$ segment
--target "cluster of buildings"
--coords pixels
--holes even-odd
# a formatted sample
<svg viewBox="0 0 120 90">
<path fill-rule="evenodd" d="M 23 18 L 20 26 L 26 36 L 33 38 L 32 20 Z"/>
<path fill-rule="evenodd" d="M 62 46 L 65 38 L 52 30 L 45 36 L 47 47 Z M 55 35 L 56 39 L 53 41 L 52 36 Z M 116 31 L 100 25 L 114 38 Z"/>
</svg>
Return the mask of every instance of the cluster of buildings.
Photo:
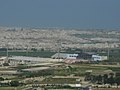
<svg viewBox="0 0 120 90">
<path fill-rule="evenodd" d="M 93 62 L 106 60 L 109 58 L 107 56 L 103 56 L 91 53 L 82 53 L 74 54 L 60 53 L 56 53 L 56 54 L 51 57 L 51 58 L 56 59 L 64 59 L 64 62 L 68 63 L 72 63 L 83 62 L 91 62 L 92 61 Z"/>
<path fill-rule="evenodd" d="M 103 56 L 92 53 L 81 53 L 75 54 L 61 53 L 57 53 L 53 55 L 52 54 L 51 58 L 46 58 L 34 57 L 20 56 L 15 56 L 7 57 L 3 56 L 5 57 L 0 57 L 0 65 L 3 65 L 3 63 L 9 62 L 9 65 L 13 66 L 19 64 L 29 64 L 27 65 L 41 63 L 46 62 L 44 63 L 51 62 L 64 62 L 69 63 L 84 62 L 99 61 L 107 60 L 108 59 L 107 56 Z"/>
<path fill-rule="evenodd" d="M 38 50 L 41 50 L 43 48 L 47 50 L 57 50 L 58 47 L 55 46 L 59 43 L 56 42 L 59 40 L 61 40 L 61 46 L 63 49 L 66 48 L 115 48 L 119 47 L 120 43 L 119 37 L 120 33 L 120 32 L 114 31 L 111 34 L 111 31 L 106 31 L 106 32 L 91 30 L 90 31 L 86 30 L 67 30 L 55 29 L 51 30 L 43 29 L 34 29 L 24 28 L 26 29 L 18 28 L 0 28 L 0 48 L 4 48 L 8 47 L 10 49 L 29 49 L 29 50 L 34 48 Z M 110 42 L 108 46 L 106 42 Z M 109 38 L 107 37 L 108 35 L 109 37 Z"/>
</svg>

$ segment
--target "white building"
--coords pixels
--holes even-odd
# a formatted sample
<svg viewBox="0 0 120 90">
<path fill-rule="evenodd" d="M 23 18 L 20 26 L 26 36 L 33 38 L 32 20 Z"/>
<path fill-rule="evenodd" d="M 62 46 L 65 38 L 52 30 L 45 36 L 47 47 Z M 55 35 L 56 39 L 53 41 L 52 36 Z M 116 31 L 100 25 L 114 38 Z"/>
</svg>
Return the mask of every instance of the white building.
<svg viewBox="0 0 120 90">
<path fill-rule="evenodd" d="M 92 60 L 95 61 L 101 61 L 109 59 L 107 57 L 107 56 L 94 55 L 92 55 Z"/>
<path fill-rule="evenodd" d="M 55 54 L 50 58 L 57 59 L 76 59 L 78 55 L 79 54 L 73 54 L 61 53 L 57 53 Z"/>
<path fill-rule="evenodd" d="M 67 54 L 67 58 L 65 59 L 77 59 L 78 54 Z"/>
</svg>

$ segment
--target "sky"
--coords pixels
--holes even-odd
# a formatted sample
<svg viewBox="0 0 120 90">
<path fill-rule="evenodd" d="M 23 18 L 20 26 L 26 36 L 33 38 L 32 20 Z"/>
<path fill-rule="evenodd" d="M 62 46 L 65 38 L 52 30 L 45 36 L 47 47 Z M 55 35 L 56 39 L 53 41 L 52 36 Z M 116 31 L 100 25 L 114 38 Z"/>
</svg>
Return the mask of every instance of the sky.
<svg viewBox="0 0 120 90">
<path fill-rule="evenodd" d="M 12 26 L 21 27 L 52 27 L 71 28 L 98 28 L 96 29 L 103 28 L 120 28 L 120 0 L 0 0 L 0 26 L 7 26 L 14 27 Z"/>
</svg>

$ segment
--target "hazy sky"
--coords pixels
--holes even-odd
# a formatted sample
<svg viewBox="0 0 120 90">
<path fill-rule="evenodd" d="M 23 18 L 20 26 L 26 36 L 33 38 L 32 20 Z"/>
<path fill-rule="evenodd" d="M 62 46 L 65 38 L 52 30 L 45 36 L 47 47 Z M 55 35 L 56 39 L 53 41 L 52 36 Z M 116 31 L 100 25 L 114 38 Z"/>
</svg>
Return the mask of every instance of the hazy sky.
<svg viewBox="0 0 120 90">
<path fill-rule="evenodd" d="M 27 27 L 56 27 L 75 28 L 120 28 L 120 0 L 0 0 L 0 26 L 8 26 Z"/>
</svg>

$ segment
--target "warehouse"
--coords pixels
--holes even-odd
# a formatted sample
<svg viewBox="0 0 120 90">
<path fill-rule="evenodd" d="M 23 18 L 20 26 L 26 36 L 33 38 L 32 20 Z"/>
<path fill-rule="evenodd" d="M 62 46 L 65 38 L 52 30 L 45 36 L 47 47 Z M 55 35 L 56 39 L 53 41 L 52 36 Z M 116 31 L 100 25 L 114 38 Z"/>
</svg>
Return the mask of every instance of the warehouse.
<svg viewBox="0 0 120 90">
<path fill-rule="evenodd" d="M 107 56 L 94 55 L 92 55 L 92 60 L 95 61 L 101 61 L 109 59 L 107 57 Z"/>
<path fill-rule="evenodd" d="M 73 54 L 61 53 L 57 53 L 52 56 L 51 57 L 51 58 L 56 59 L 76 59 L 78 56 L 78 54 Z"/>
<path fill-rule="evenodd" d="M 84 53 L 80 52 L 82 53 L 78 53 L 78 55 L 77 59 L 81 59 L 90 60 L 92 57 L 93 53 L 86 53 L 88 52 Z"/>
</svg>

